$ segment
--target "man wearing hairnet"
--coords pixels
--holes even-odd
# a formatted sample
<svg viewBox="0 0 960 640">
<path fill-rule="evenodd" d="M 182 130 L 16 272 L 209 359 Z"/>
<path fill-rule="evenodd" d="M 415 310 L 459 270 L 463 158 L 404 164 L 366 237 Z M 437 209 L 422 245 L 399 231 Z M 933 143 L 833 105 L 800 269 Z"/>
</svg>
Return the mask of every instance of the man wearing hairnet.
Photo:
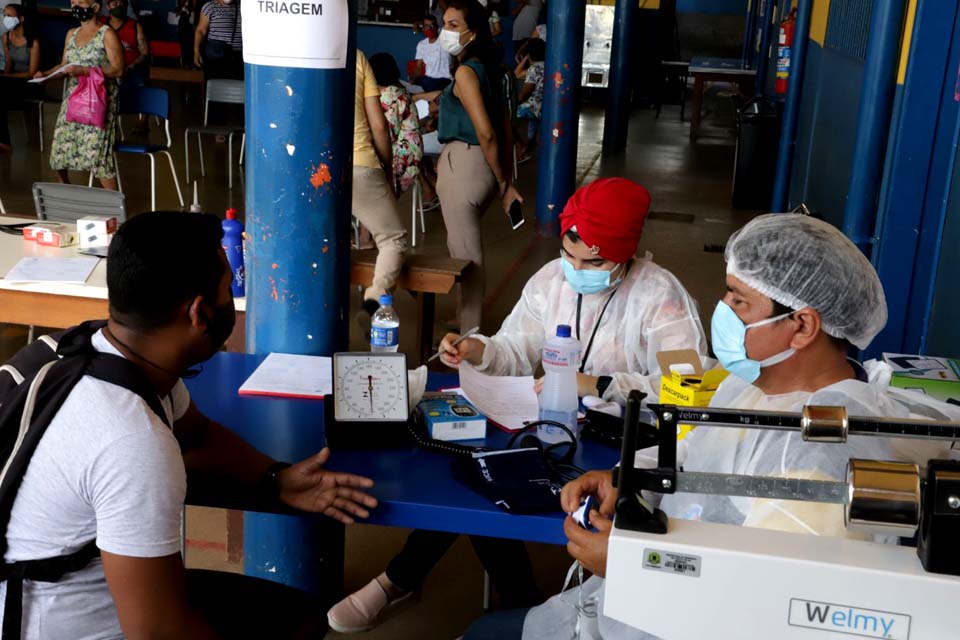
<svg viewBox="0 0 960 640">
<path fill-rule="evenodd" d="M 807 404 L 845 406 L 850 414 L 960 420 L 959 408 L 924 398 L 921 394 L 889 388 L 890 367 L 872 361 L 864 367 L 846 357 L 850 345 L 865 349 L 885 324 L 888 313 L 881 284 L 871 264 L 847 238 L 830 224 L 802 215 L 774 214 L 759 216 L 730 238 L 725 252 L 727 293 L 714 310 L 710 339 L 719 363 L 732 373 L 719 387 L 710 406 L 749 410 L 798 411 Z M 602 505 L 589 518 L 596 531 L 581 530 L 568 516 L 564 524 L 570 553 L 594 575 L 580 587 L 573 588 L 522 614 L 515 612 L 483 619 L 466 634 L 465 640 L 506 639 L 553 640 L 579 628 L 580 639 L 643 640 L 653 636 L 601 616 L 607 544 L 616 495 L 609 471 L 594 471 L 565 486 L 562 498 L 564 510 L 574 512 L 586 495 L 594 495 Z M 910 460 L 925 464 L 928 458 L 950 456 L 949 446 L 904 446 L 898 440 L 852 436 L 846 444 L 805 443 L 796 433 L 699 427 L 688 436 L 684 470 L 693 471 L 842 480 L 850 457 L 890 460 Z M 664 496 L 659 507 L 672 517 L 820 535 L 844 536 L 842 505 L 713 496 L 680 493 Z M 656 465 L 656 450 L 641 453 L 650 466 Z"/>
<path fill-rule="evenodd" d="M 554 335 L 558 324 L 570 325 L 580 343 L 582 356 L 578 384 L 578 396 L 595 396 L 624 405 L 630 389 L 638 389 L 656 398 L 659 392 L 660 373 L 655 354 L 662 350 L 693 349 L 705 355 L 706 347 L 696 305 L 675 276 L 654 263 L 650 254 L 635 258 L 651 196 L 644 187 L 623 178 L 604 178 L 578 189 L 568 202 L 560 218 L 562 238 L 561 256 L 541 268 L 525 285 L 520 299 L 495 336 L 472 336 L 454 347 L 458 334 L 448 334 L 441 343 L 442 361 L 455 368 L 465 361 L 488 375 L 532 375 L 540 364 L 544 340 Z"/>
</svg>

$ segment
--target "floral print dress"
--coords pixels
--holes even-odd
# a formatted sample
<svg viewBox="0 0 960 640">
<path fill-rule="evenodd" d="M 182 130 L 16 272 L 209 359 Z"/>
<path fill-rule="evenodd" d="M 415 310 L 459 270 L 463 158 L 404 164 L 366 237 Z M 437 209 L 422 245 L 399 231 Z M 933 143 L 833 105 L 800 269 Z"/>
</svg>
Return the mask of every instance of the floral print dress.
<svg viewBox="0 0 960 640">
<path fill-rule="evenodd" d="M 416 181 L 420 173 L 420 165 L 423 155 L 423 144 L 417 110 L 405 88 L 396 86 L 381 87 L 380 101 L 391 133 L 393 164 L 393 179 L 398 194 L 409 189 Z"/>
<path fill-rule="evenodd" d="M 91 125 L 68 122 L 66 116 L 69 97 L 78 85 L 78 78 L 70 77 L 65 81 L 62 105 L 58 117 L 50 154 L 50 166 L 54 170 L 92 171 L 97 178 L 116 178 L 116 169 L 113 152 L 119 101 L 119 86 L 114 78 L 104 78 L 107 94 L 107 107 L 104 130 Z M 104 40 L 105 31 L 111 28 L 105 24 L 87 44 L 78 47 L 76 40 L 79 29 L 75 30 L 67 43 L 66 62 L 90 67 L 108 65 L 108 60 Z"/>
</svg>

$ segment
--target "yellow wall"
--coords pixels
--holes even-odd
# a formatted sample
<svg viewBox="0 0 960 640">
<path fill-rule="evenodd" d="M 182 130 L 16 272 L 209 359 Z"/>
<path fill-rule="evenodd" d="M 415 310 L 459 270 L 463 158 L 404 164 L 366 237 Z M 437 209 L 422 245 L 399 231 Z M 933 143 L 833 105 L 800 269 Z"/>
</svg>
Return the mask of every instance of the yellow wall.
<svg viewBox="0 0 960 640">
<path fill-rule="evenodd" d="M 910 0 L 907 11 L 903 34 L 899 68 L 897 81 L 900 85 L 904 84 L 909 56 L 910 46 L 911 44 L 917 6 L 917 0 Z"/>
<path fill-rule="evenodd" d="M 811 24 L 810 38 L 817 42 L 821 47 L 824 45 L 830 6 L 830 0 L 814 0 Z"/>
</svg>

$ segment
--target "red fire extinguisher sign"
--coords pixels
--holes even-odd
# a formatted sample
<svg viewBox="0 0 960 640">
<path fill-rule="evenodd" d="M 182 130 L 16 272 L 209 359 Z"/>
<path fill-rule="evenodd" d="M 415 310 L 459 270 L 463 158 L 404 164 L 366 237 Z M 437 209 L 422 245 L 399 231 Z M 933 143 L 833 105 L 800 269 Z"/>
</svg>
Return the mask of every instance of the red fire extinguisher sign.
<svg viewBox="0 0 960 640">
<path fill-rule="evenodd" d="M 786 94 L 789 80 L 791 64 L 791 52 L 794 40 L 795 33 L 796 9 L 794 9 L 786 19 L 781 22 L 779 32 L 779 39 L 776 82 L 776 92 L 782 95 Z"/>
</svg>

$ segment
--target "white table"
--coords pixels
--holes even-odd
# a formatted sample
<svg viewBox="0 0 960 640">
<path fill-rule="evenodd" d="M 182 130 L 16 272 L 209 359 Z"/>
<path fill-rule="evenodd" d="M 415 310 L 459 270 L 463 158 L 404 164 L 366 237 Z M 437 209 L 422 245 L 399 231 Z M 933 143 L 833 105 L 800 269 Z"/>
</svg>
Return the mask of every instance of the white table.
<svg viewBox="0 0 960 640">
<path fill-rule="evenodd" d="M 106 279 L 106 260 L 100 260 L 85 284 L 52 283 L 10 283 L 0 278 L 0 323 L 5 323 L 60 328 L 68 328 L 86 320 L 108 317 L 108 297 Z M 80 257 L 76 246 L 62 248 L 44 247 L 7 233 L 0 233 L 0 275 L 5 276 L 22 257 Z M 245 298 L 236 298 L 235 303 L 237 311 L 237 327 L 241 330 L 235 331 L 228 343 L 228 351 L 244 351 Z M 27 222 L 31 219 L 4 216 L 0 216 L 0 224 L 6 225 Z"/>
</svg>

